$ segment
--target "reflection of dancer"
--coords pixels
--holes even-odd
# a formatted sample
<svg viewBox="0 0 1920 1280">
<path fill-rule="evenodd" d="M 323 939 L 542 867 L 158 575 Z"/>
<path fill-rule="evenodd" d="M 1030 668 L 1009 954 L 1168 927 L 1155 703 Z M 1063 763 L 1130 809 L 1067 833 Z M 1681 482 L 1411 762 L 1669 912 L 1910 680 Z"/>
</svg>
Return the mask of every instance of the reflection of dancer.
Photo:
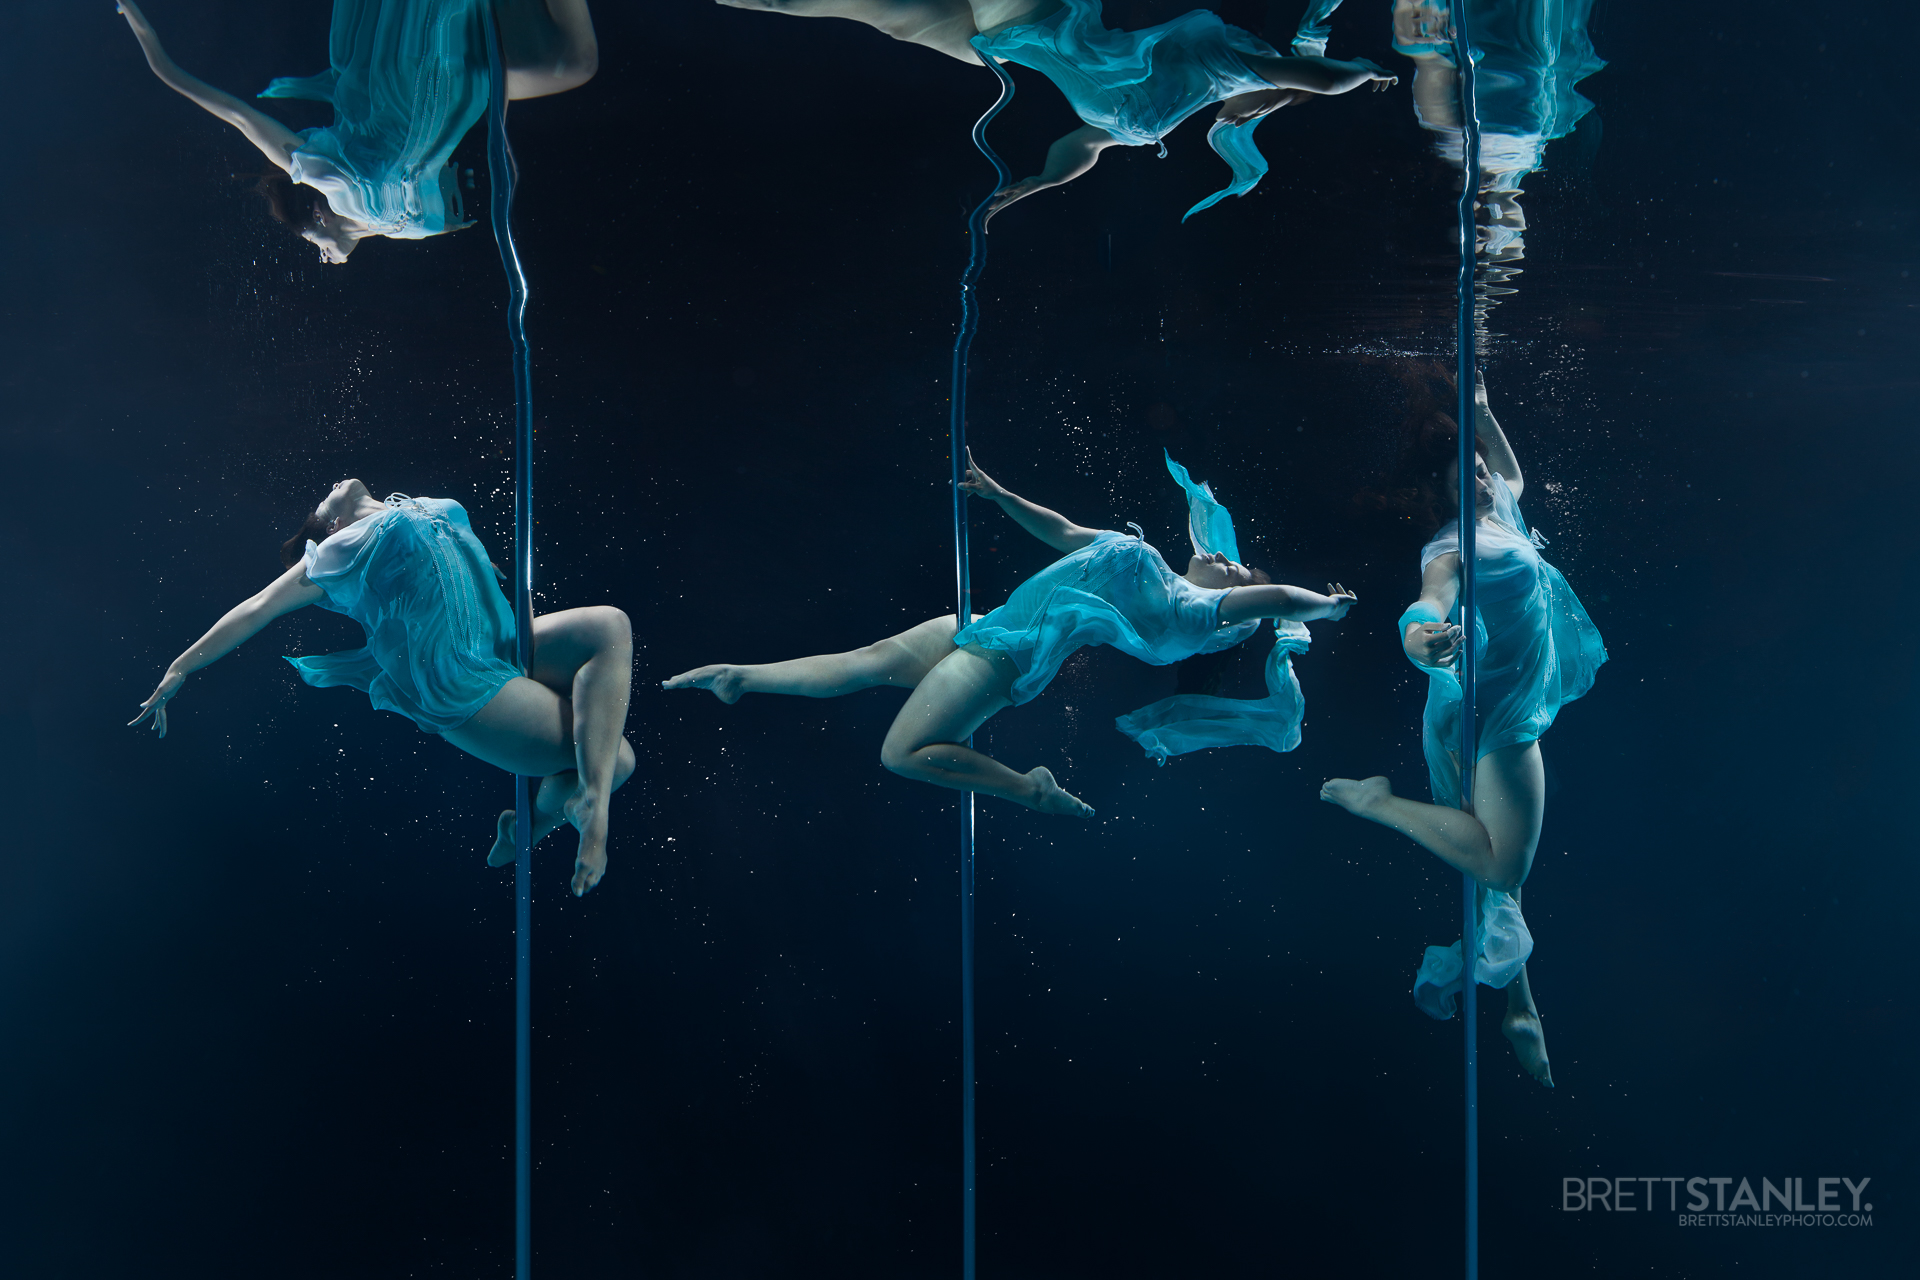
<svg viewBox="0 0 1920 1280">
<path fill-rule="evenodd" d="M 258 110 L 186 73 L 175 65 L 134 0 L 120 0 L 119 7 L 143 47 L 151 69 L 164 83 L 241 131 L 280 171 L 322 195 L 305 215 L 288 212 L 279 193 L 267 188 L 273 214 L 319 248 L 324 261 L 342 264 L 359 241 L 370 236 L 416 239 L 464 228 L 457 177 L 448 159 L 457 144 L 488 107 L 490 86 L 482 7 L 488 0 L 335 0 L 330 37 L 330 69 L 314 77 L 275 79 L 261 97 L 315 99 L 335 106 L 333 124 L 296 133 Z M 508 99 L 548 96 L 584 84 L 597 70 L 597 46 L 586 0 L 504 0 L 498 9 Z"/>
<path fill-rule="evenodd" d="M 571 609 L 534 619 L 532 670 L 519 670 L 514 616 L 462 506 L 449 500 L 392 496 L 380 503 L 358 479 L 335 486 L 281 550 L 289 569 L 264 590 L 234 608 L 171 665 L 138 716 L 165 737 L 168 705 L 189 674 L 223 657 L 284 613 L 312 604 L 351 617 L 367 630 L 367 648 L 310 658 L 288 659 L 307 683 L 321 687 L 347 685 L 367 692 L 376 708 L 395 711 L 484 762 L 516 774 L 543 778 L 534 806 L 536 842 L 565 821 L 581 833 L 572 886 L 577 896 L 597 885 L 606 868 L 609 797 L 635 770 L 634 752 L 622 736 L 631 679 L 631 627 L 624 612 L 605 606 Z M 503 865 L 516 857 L 514 812 L 501 812 L 489 864 Z"/>
<path fill-rule="evenodd" d="M 1524 966 L 1533 944 L 1519 910 L 1519 887 L 1528 875 L 1540 835 L 1545 803 L 1544 771 L 1538 741 L 1564 704 L 1586 693 L 1606 656 L 1599 633 L 1561 574 L 1537 554 L 1545 539 L 1529 531 L 1517 507 L 1523 474 L 1480 386 L 1476 394 L 1476 616 L 1471 623 L 1477 656 L 1477 732 L 1473 812 L 1460 812 L 1458 749 L 1462 691 L 1454 670 L 1466 624 L 1456 619 L 1460 570 L 1458 520 L 1443 526 L 1424 547 L 1422 595 L 1399 622 L 1407 656 L 1430 677 L 1422 736 L 1434 804 L 1394 796 L 1386 777 L 1329 780 L 1321 798 L 1404 834 L 1479 882 L 1481 948 L 1473 967 L 1478 982 L 1509 989 L 1503 1029 L 1527 1071 L 1549 1087 L 1552 1082 L 1544 1038 Z M 1458 497 L 1457 428 L 1437 413 L 1416 434 L 1404 463 L 1416 505 L 1431 513 L 1441 497 L 1431 477 L 1443 475 L 1454 510 Z M 1451 949 L 1429 948 L 1415 984 L 1415 1003 L 1437 1018 L 1451 1018 L 1463 970 L 1458 942 Z"/>
<path fill-rule="evenodd" d="M 1046 767 L 1020 773 L 963 744 L 999 709 L 1028 702 L 1047 686 L 1070 654 L 1088 644 L 1108 644 L 1155 666 L 1226 648 L 1251 636 L 1260 617 L 1298 621 L 1343 617 L 1355 600 L 1336 585 L 1326 595 L 1274 583 L 1213 547 L 1232 544 L 1231 523 L 1205 487 L 1188 484 L 1195 551 L 1184 576 L 1174 574 L 1160 554 L 1135 535 L 1084 528 L 1003 488 L 979 470 L 970 457 L 964 491 L 993 501 L 1032 535 L 1067 555 L 1017 588 L 1007 602 L 957 633 L 954 617 L 937 618 L 856 651 L 761 665 L 700 667 L 662 682 L 665 689 L 707 688 L 727 704 L 750 692 L 831 698 L 885 684 L 914 690 L 883 741 L 881 761 L 895 773 L 954 789 L 986 793 L 1047 813 L 1092 817 L 1093 809 L 1060 787 Z M 1247 741 L 1285 750 L 1298 741 L 1299 700 L 1289 667 L 1276 688 L 1276 662 L 1269 662 L 1270 699 L 1246 703 L 1244 719 L 1232 715 L 1237 700 L 1183 695 L 1123 718 L 1121 726 L 1159 758 L 1199 747 Z"/>
<path fill-rule="evenodd" d="M 1234 170 L 1234 183 L 1188 213 L 1251 189 L 1268 168 L 1251 141 L 1252 126 L 1266 114 L 1314 95 L 1342 94 L 1369 82 L 1382 90 L 1397 80 L 1371 62 L 1283 56 L 1265 42 L 1201 9 L 1158 26 L 1131 32 L 1104 28 L 1100 0 L 863 0 L 719 0 L 737 7 L 766 9 L 803 16 L 845 17 L 973 63 L 983 54 L 1038 69 L 1058 86 L 1085 125 L 1052 144 L 1042 173 L 1016 182 L 997 192 L 990 214 L 1037 191 L 1062 185 L 1090 170 L 1106 147 L 1157 144 L 1187 118 L 1209 104 L 1222 103 L 1209 141 Z"/>
<path fill-rule="evenodd" d="M 1594 106 L 1574 86 L 1606 65 L 1595 53 L 1585 27 L 1593 0 L 1468 0 L 1468 27 L 1476 51 L 1475 98 L 1480 131 L 1481 259 L 1495 268 L 1523 257 L 1525 219 L 1518 200 L 1523 177 L 1541 167 L 1547 142 L 1566 136 Z M 1446 0 L 1393 0 L 1394 48 L 1415 62 L 1411 93 L 1420 125 L 1436 134 L 1435 147 L 1441 156 L 1457 166 L 1465 162 L 1456 65 Z"/>
</svg>

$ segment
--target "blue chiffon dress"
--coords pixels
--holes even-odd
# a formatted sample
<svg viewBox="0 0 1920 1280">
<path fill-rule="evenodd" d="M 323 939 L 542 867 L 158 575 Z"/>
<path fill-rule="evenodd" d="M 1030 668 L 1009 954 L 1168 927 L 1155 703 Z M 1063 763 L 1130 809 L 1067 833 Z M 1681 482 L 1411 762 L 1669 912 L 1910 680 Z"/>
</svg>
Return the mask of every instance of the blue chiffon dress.
<svg viewBox="0 0 1920 1280">
<path fill-rule="evenodd" d="M 1471 630 L 1477 659 L 1476 760 L 1498 749 L 1537 740 L 1553 722 L 1560 708 L 1588 691 L 1607 656 L 1599 632 L 1562 574 L 1538 554 L 1547 539 L 1526 526 L 1509 485 L 1497 475 L 1493 476 L 1494 510 L 1476 529 L 1476 613 Z M 1430 677 L 1422 737 L 1434 804 L 1457 808 L 1461 794 L 1457 759 L 1463 694 L 1455 670 L 1415 664 Z M 1512 895 L 1482 888 L 1478 894 L 1481 945 L 1474 969 L 1478 982 L 1502 989 L 1516 976 L 1533 949 L 1531 936 Z M 1413 988 L 1416 1005 L 1440 1020 L 1452 1017 L 1462 975 L 1461 944 L 1427 948 Z M 1457 519 L 1440 530 L 1422 551 L 1422 571 L 1440 556 L 1460 551 Z M 1403 613 L 1398 629 L 1401 636 L 1411 622 L 1441 622 L 1434 607 L 1417 604 Z M 1463 625 L 1458 604 L 1448 621 Z"/>
<path fill-rule="evenodd" d="M 366 225 L 373 233 L 396 238 L 423 238 L 466 227 L 451 152 L 490 104 L 491 82 L 484 33 L 483 0 L 335 0 L 330 35 L 330 69 L 314 77 L 274 79 L 260 97 L 319 100 L 335 107 L 333 124 L 301 131 L 302 143 L 292 154 L 291 180 L 320 190 L 335 213 Z"/>
<path fill-rule="evenodd" d="M 317 687 L 349 686 L 368 693 L 375 708 L 405 715 L 426 732 L 443 733 L 468 721 L 510 680 L 523 673 L 517 663 L 517 633 L 513 612 L 463 507 L 455 501 L 394 495 L 386 500 L 389 509 L 352 524 L 318 544 L 307 542 L 304 568 L 309 579 L 326 593 L 318 606 L 354 618 L 367 632 L 367 647 L 318 657 L 286 659 L 306 683 Z"/>
<path fill-rule="evenodd" d="M 1249 69 L 1240 54 L 1281 57 L 1271 45 L 1203 10 L 1191 11 L 1167 23 L 1137 31 L 1105 29 L 1100 0 L 1064 0 L 1062 7 L 1035 22 L 1006 26 L 975 36 L 971 43 L 980 54 L 1030 67 L 1052 79 L 1082 121 L 1114 136 L 1122 145 L 1164 145 L 1162 139 L 1187 118 L 1208 105 L 1245 92 L 1274 89 L 1273 85 Z M 1234 183 L 1190 209 L 1185 217 L 1252 188 L 1269 167 L 1252 143 L 1253 123 L 1237 127 L 1215 124 L 1208 141 L 1234 171 Z"/>
<path fill-rule="evenodd" d="M 1004 604 L 957 632 L 954 643 L 1007 654 L 1018 671 L 1009 696 L 1014 706 L 1028 702 L 1043 690 L 1071 654 L 1086 645 L 1105 644 L 1152 665 L 1168 665 L 1199 654 L 1223 651 L 1248 639 L 1260 628 L 1258 619 L 1222 626 L 1217 615 L 1228 590 L 1200 588 L 1173 571 L 1158 551 L 1138 536 L 1104 530 L 1087 546 L 1066 556 L 1020 585 Z M 1299 743 L 1304 704 L 1289 658 L 1307 647 L 1306 628 L 1288 622 L 1268 661 L 1269 699 L 1257 701 L 1188 695 L 1170 697 L 1119 719 L 1115 724 L 1160 763 L 1171 755 L 1206 747 L 1243 744 L 1290 750 Z"/>
</svg>

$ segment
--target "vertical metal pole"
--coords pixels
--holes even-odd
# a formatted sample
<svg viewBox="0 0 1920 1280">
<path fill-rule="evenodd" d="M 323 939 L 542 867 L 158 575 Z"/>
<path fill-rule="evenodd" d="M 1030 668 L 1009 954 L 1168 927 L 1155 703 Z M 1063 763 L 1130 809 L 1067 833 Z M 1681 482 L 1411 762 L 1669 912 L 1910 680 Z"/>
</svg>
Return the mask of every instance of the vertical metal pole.
<svg viewBox="0 0 1920 1280">
<path fill-rule="evenodd" d="M 508 321 L 515 389 L 514 439 L 515 443 L 514 504 L 515 538 L 513 598 L 519 665 L 524 672 L 532 666 L 532 620 L 531 585 L 533 573 L 532 492 L 533 435 L 530 386 L 530 352 L 524 326 L 528 288 L 510 228 L 511 205 L 517 182 L 517 169 L 506 131 L 506 84 L 498 34 L 490 6 L 483 5 L 491 82 L 488 151 L 491 220 L 509 289 Z M 515 885 L 515 1280 L 531 1280 L 531 1070 L 530 1063 L 532 778 L 515 777 L 516 842 Z"/>
<path fill-rule="evenodd" d="M 991 192 L 968 217 L 969 261 L 961 282 L 962 314 L 953 351 L 950 403 L 951 482 L 958 626 L 964 628 L 972 621 L 969 540 L 965 492 L 959 487 L 966 471 L 966 399 L 969 350 L 978 325 L 977 283 L 986 259 L 986 218 L 992 198 Z M 974 976 L 975 796 L 967 791 L 960 806 L 962 1099 L 963 1280 L 976 1280 L 976 1153 Z M 990 56 L 982 59 L 1001 81 L 1001 94 L 974 126 L 972 140 L 996 168 L 995 192 L 1012 181 L 1011 172 L 985 141 L 985 128 L 1015 94 L 1012 79 Z"/>
<path fill-rule="evenodd" d="M 1476 210 L 1479 181 L 1479 134 L 1466 0 L 1450 0 L 1455 63 L 1458 70 L 1463 146 L 1462 187 L 1457 210 L 1460 255 L 1457 281 L 1458 511 L 1461 575 L 1460 614 L 1465 636 L 1458 669 L 1461 688 L 1460 805 L 1464 812 L 1473 812 L 1475 766 L 1476 636 L 1476 541 L 1477 521 L 1475 372 L 1476 366 L 1475 280 L 1478 243 Z M 1465 1086 L 1465 1274 L 1468 1280 L 1479 1280 L 1479 1170 L 1477 1062 L 1477 995 L 1476 962 L 1479 951 L 1477 885 L 1472 876 L 1463 876 L 1462 976 Z"/>
</svg>

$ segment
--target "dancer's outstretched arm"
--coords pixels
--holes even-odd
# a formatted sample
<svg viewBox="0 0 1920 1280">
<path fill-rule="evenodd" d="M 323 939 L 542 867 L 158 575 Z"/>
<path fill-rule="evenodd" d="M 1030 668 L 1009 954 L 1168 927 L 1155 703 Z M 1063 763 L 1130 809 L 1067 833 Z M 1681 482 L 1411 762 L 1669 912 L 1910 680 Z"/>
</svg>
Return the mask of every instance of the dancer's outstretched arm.
<svg viewBox="0 0 1920 1280">
<path fill-rule="evenodd" d="M 153 694 L 141 706 L 141 713 L 128 723 L 132 726 L 151 717 L 153 729 L 163 738 L 167 731 L 166 703 L 178 693 L 187 675 L 218 660 L 246 641 L 279 616 L 318 601 L 325 593 L 307 578 L 304 564 L 295 564 L 262 591 L 228 611 L 205 635 L 170 664 Z"/>
<path fill-rule="evenodd" d="M 1220 604 L 1219 619 L 1224 625 L 1256 618 L 1270 618 L 1295 621 L 1336 620 L 1344 617 L 1358 599 L 1338 584 L 1330 584 L 1326 595 L 1283 583 L 1233 587 Z"/>
<path fill-rule="evenodd" d="M 283 171 L 291 172 L 291 153 L 303 143 L 300 135 L 253 107 L 181 70 L 164 50 L 154 30 L 134 0 L 120 0 L 117 11 L 124 15 L 144 51 L 150 67 L 160 80 L 216 117 L 234 126 L 274 164 Z"/>
<path fill-rule="evenodd" d="M 1520 466 L 1507 438 L 1490 409 L 1484 377 L 1476 369 L 1475 406 L 1475 435 L 1489 468 L 1505 480 L 1517 501 L 1524 488 L 1524 478 Z"/>
<path fill-rule="evenodd" d="M 960 486 L 966 493 L 994 501 L 1029 533 L 1048 545 L 1064 553 L 1076 551 L 1092 543 L 1099 531 L 1079 526 L 1058 513 L 1033 503 L 1004 488 L 978 468 L 969 449 L 967 453 L 968 467 Z"/>
</svg>

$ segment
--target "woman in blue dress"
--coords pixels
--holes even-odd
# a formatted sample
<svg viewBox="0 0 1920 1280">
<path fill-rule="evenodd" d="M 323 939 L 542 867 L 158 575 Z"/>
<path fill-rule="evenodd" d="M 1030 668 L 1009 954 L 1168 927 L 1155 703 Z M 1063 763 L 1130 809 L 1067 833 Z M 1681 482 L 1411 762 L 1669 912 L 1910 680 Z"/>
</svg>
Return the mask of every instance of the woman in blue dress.
<svg viewBox="0 0 1920 1280">
<path fill-rule="evenodd" d="M 330 69 L 312 77 L 275 79 L 260 96 L 319 100 L 335 107 L 332 125 L 294 132 L 266 114 L 182 71 L 168 55 L 135 0 L 120 0 L 119 6 L 146 54 L 150 68 L 164 83 L 239 130 L 282 174 L 319 194 L 308 212 L 291 212 L 270 180 L 262 185 L 274 215 L 320 249 L 323 261 L 343 264 L 358 242 L 373 235 L 416 240 L 466 227 L 451 153 L 489 104 L 491 84 L 484 30 L 486 0 L 335 0 L 330 35 Z M 580 86 L 594 75 L 599 55 L 586 0 L 502 0 L 496 7 L 509 100 L 546 96 Z"/>
<path fill-rule="evenodd" d="M 1005 604 L 958 630 L 954 616 L 937 618 L 858 650 L 761 665 L 709 664 L 663 681 L 665 689 L 707 689 L 729 705 L 750 692 L 825 698 L 883 685 L 913 690 L 882 743 L 881 762 L 895 774 L 945 787 L 997 796 L 1045 813 L 1091 817 L 1094 809 L 1063 789 L 1045 766 L 1021 773 L 964 744 L 998 710 L 1030 701 L 1053 679 L 1068 656 L 1087 644 L 1108 644 L 1153 665 L 1166 665 L 1203 653 L 1219 652 L 1252 636 L 1262 618 L 1276 619 L 1299 636 L 1283 634 L 1268 665 L 1269 698 L 1257 701 L 1181 695 L 1122 718 L 1119 726 L 1158 759 L 1187 750 L 1239 742 L 1286 750 L 1297 743 L 1301 705 L 1287 658 L 1305 647 L 1304 620 L 1343 618 L 1355 599 L 1335 584 L 1326 595 L 1270 582 L 1220 549 L 1233 545 L 1231 523 L 1205 486 L 1192 484 L 1177 463 L 1169 466 L 1189 493 L 1190 529 L 1197 547 L 1184 575 L 1176 575 L 1157 551 L 1136 535 L 1084 528 L 1003 488 L 973 464 L 970 453 L 963 490 L 994 502 L 1025 530 L 1065 555 L 1016 589 Z"/>
<path fill-rule="evenodd" d="M 1251 189 L 1269 167 L 1252 143 L 1253 126 L 1267 114 L 1315 95 L 1341 94 L 1369 83 L 1382 90 L 1397 80 L 1366 59 L 1344 62 L 1319 56 L 1291 57 L 1206 10 L 1194 10 L 1159 26 L 1132 32 L 1105 28 L 1100 0 L 718 0 L 721 4 L 807 16 L 847 18 L 977 65 L 986 56 L 1038 69 L 1060 89 L 1084 125 L 1053 143 L 1041 172 L 997 191 L 989 215 L 1022 198 L 1072 180 L 1090 170 L 1107 147 L 1157 145 L 1186 119 L 1211 103 L 1221 104 L 1208 140 L 1234 172 L 1232 184 L 1191 208 L 1187 216 Z"/>
<path fill-rule="evenodd" d="M 535 843 L 565 821 L 580 832 L 571 889 L 580 896 L 597 884 L 606 870 L 610 795 L 634 772 L 635 755 L 623 735 L 631 682 L 632 629 L 624 612 L 605 606 L 570 609 L 534 619 L 532 670 L 518 667 L 515 619 L 484 549 L 457 501 L 394 495 L 381 502 L 356 478 L 339 482 L 281 549 L 287 570 L 263 590 L 231 610 L 172 663 L 132 724 L 147 720 L 162 738 L 168 730 L 168 707 L 188 675 L 227 654 L 281 615 L 311 604 L 352 617 L 368 634 L 366 648 L 289 661 L 308 685 L 360 688 L 378 709 L 395 711 L 467 753 L 510 773 L 543 779 L 535 801 Z M 502 865 L 516 858 L 514 811 L 499 814 L 489 864 Z"/>
<path fill-rule="evenodd" d="M 1476 616 L 1471 622 L 1477 659 L 1476 754 L 1472 813 L 1459 809 L 1461 686 L 1454 669 L 1467 633 L 1458 605 L 1460 566 L 1458 520 L 1439 528 L 1422 551 L 1422 594 L 1400 619 L 1400 639 L 1407 657 L 1430 678 L 1422 734 L 1433 804 L 1394 795 L 1386 777 L 1328 780 L 1320 796 L 1355 814 L 1399 831 L 1478 882 L 1480 948 L 1474 962 L 1474 979 L 1509 992 L 1503 1030 L 1527 1072 L 1550 1088 L 1552 1082 L 1545 1042 L 1525 967 L 1533 942 L 1519 911 L 1519 891 L 1530 870 L 1542 828 L 1546 791 L 1539 740 L 1563 705 L 1586 693 L 1606 655 L 1599 633 L 1562 575 L 1538 554 L 1546 539 L 1526 526 L 1517 505 L 1525 479 L 1480 383 L 1476 389 Z M 1438 413 L 1416 435 L 1405 466 L 1419 496 L 1412 505 L 1431 511 L 1440 497 L 1426 478 L 1443 476 L 1451 510 L 1458 504 L 1457 427 Z M 1415 1004 L 1436 1018 L 1451 1018 L 1464 969 L 1459 942 L 1449 948 L 1429 947 L 1414 986 Z"/>
</svg>

